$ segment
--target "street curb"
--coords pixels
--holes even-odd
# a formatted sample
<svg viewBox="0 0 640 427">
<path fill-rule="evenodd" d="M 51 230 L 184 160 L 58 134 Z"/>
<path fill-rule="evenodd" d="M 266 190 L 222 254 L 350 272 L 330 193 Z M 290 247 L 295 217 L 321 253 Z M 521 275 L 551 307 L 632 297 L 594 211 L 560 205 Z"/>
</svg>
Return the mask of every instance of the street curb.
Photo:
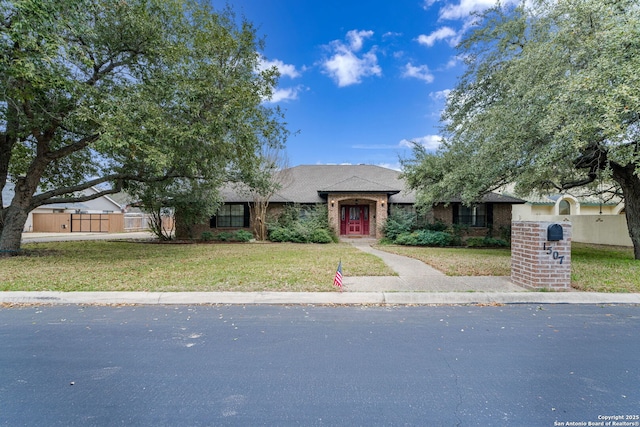
<svg viewBox="0 0 640 427">
<path fill-rule="evenodd" d="M 516 292 L 510 293 L 488 292 L 331 292 L 26 292 L 0 292 L 0 304 L 110 304 L 167 305 L 181 304 L 186 305 L 209 304 L 250 305 L 384 305 L 441 305 L 464 304 L 640 304 L 640 294 L 573 292 Z"/>
</svg>

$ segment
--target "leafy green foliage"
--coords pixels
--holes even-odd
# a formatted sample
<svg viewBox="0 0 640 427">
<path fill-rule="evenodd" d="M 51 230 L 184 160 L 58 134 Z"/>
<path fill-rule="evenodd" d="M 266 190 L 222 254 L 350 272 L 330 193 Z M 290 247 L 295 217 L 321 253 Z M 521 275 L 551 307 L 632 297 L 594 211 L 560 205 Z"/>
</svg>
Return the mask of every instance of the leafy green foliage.
<svg viewBox="0 0 640 427">
<path fill-rule="evenodd" d="M 636 258 L 640 259 L 640 75 L 640 14 L 636 0 L 593 0 L 571 1 L 539 0 L 514 6 L 496 6 L 479 15 L 476 27 L 459 46 L 460 56 L 465 58 L 467 70 L 449 95 L 442 119 L 444 140 L 434 154 L 416 144 L 412 157 L 403 160 L 404 176 L 409 186 L 417 190 L 419 203 L 428 206 L 437 201 L 458 197 L 468 203 L 478 200 L 483 193 L 514 182 L 519 195 L 534 191 L 561 191 L 585 185 L 594 192 L 611 191 L 609 185 L 605 190 L 597 184 L 608 182 L 615 184 L 613 190 L 624 196 L 629 229 L 634 245 Z"/>
<path fill-rule="evenodd" d="M 453 240 L 453 236 L 449 233 L 440 231 L 422 230 L 418 230 L 411 233 L 405 233 L 401 234 L 396 238 L 395 243 L 400 245 L 415 246 L 435 246 L 444 247 L 450 245 Z"/>
<path fill-rule="evenodd" d="M 263 101 L 272 95 L 278 79 L 277 69 L 258 71 L 262 41 L 257 38 L 254 26 L 245 20 L 238 21 L 231 10 L 214 11 L 208 3 L 195 0 L 51 0 L 15 0 L 0 2 L 0 189 L 12 178 L 15 182 L 16 193 L 11 206 L 0 212 L 0 248 L 10 249 L 20 245 L 19 235 L 28 211 L 47 203 L 79 202 L 125 190 L 151 206 L 150 200 L 173 201 L 167 207 L 187 209 L 182 218 L 196 216 L 198 210 L 188 208 L 198 203 L 215 206 L 216 192 L 222 182 L 241 181 L 260 188 L 261 175 L 257 172 L 263 145 L 282 147 L 288 135 L 280 109 L 265 106 Z M 85 197 L 81 191 L 97 185 L 101 192 Z M 190 194 L 193 203 L 181 200 Z"/>
<path fill-rule="evenodd" d="M 244 230 L 237 230 L 234 237 L 236 241 L 241 242 L 248 242 L 254 238 L 253 234 L 251 232 Z"/>
<path fill-rule="evenodd" d="M 414 213 L 401 210 L 394 210 L 388 217 L 383 227 L 384 238 L 382 243 L 393 243 L 401 245 L 416 246 L 447 246 L 453 244 L 457 241 L 454 236 L 450 233 L 449 226 L 441 221 L 436 221 L 432 223 L 419 224 Z"/>
<path fill-rule="evenodd" d="M 409 212 L 398 210 L 393 210 L 382 227 L 382 231 L 385 239 L 389 241 L 394 242 L 401 234 L 408 233 L 416 227 L 415 215 Z"/>
<path fill-rule="evenodd" d="M 200 236 L 200 240 L 207 242 L 211 241 L 228 242 L 248 242 L 252 240 L 254 236 L 251 232 L 244 230 L 237 230 L 235 231 L 225 231 L 217 233 L 214 233 L 210 231 L 206 231 L 202 232 Z"/>
<path fill-rule="evenodd" d="M 276 242 L 311 243 L 327 243 L 336 242 L 337 238 L 334 233 L 330 230 L 326 205 L 317 205 L 312 208 L 296 206 L 287 206 L 284 211 L 275 222 L 269 225 L 269 240 Z"/>
<path fill-rule="evenodd" d="M 223 232 L 221 232 L 215 235 L 214 239 L 223 242 L 228 242 L 233 240 L 234 233 L 227 231 Z"/>
<path fill-rule="evenodd" d="M 444 231 L 448 231 L 450 227 L 445 223 L 441 220 L 437 220 L 432 223 L 429 223 L 425 224 L 424 228 L 428 230 L 435 231 L 439 231 L 443 232 Z"/>
<path fill-rule="evenodd" d="M 488 237 L 469 237 L 466 241 L 466 246 L 471 247 L 508 247 L 509 243 L 505 240 Z"/>
<path fill-rule="evenodd" d="M 309 238 L 310 242 L 315 243 L 332 243 L 333 239 L 331 233 L 327 229 L 321 228 L 315 228 L 311 233 Z"/>
<path fill-rule="evenodd" d="M 205 231 L 203 232 L 202 232 L 200 237 L 202 241 L 212 241 L 214 238 L 215 237 L 213 233 L 209 231 Z"/>
</svg>

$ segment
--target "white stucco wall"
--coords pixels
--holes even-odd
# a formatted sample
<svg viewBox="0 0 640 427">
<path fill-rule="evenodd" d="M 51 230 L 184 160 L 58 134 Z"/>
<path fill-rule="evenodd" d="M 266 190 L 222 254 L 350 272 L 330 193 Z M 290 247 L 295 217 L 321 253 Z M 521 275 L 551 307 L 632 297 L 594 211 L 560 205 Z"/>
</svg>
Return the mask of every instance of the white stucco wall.
<svg viewBox="0 0 640 427">
<path fill-rule="evenodd" d="M 572 225 L 572 238 L 574 242 L 627 246 L 633 246 L 632 242 L 629 236 L 626 219 L 625 215 L 540 215 L 532 214 L 530 210 L 523 205 L 513 205 L 513 211 L 512 220 L 517 221 L 527 220 L 530 221 L 542 221 L 557 222 L 570 221 Z"/>
</svg>

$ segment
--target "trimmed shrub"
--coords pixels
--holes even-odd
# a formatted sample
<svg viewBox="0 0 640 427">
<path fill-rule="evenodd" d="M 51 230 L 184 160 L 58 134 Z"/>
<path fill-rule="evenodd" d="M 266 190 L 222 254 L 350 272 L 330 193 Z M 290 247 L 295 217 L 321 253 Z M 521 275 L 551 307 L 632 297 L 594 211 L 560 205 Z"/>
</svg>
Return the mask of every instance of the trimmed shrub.
<svg viewBox="0 0 640 427">
<path fill-rule="evenodd" d="M 440 231 L 422 230 L 418 230 L 411 233 L 404 233 L 398 236 L 395 243 L 400 245 L 415 246 L 433 246 L 442 247 L 450 245 L 453 240 L 453 236 L 448 233 Z"/>
<path fill-rule="evenodd" d="M 426 224 L 425 228 L 428 230 L 434 231 L 445 232 L 449 229 L 449 226 L 442 221 L 441 220 L 437 220 L 433 223 Z"/>
<path fill-rule="evenodd" d="M 405 232 L 397 236 L 394 242 L 399 245 L 413 246 L 417 246 L 417 239 L 414 233 Z"/>
<path fill-rule="evenodd" d="M 412 213 L 401 211 L 394 211 L 387 219 L 382 229 L 385 239 L 394 242 L 400 235 L 411 232 L 415 225 L 415 217 Z"/>
<path fill-rule="evenodd" d="M 275 227 L 269 230 L 269 239 L 273 242 L 285 242 L 290 241 L 290 234 L 288 229 L 284 227 Z"/>
<path fill-rule="evenodd" d="M 509 244 L 504 240 L 488 237 L 471 237 L 466 240 L 466 246 L 471 247 L 508 247 Z"/>
<path fill-rule="evenodd" d="M 209 231 L 205 231 L 201 233 L 201 240 L 204 241 L 212 241 L 214 238 L 215 237 L 213 233 Z"/>
<path fill-rule="evenodd" d="M 221 232 L 216 235 L 216 240 L 220 241 L 227 242 L 232 240 L 234 235 L 230 232 Z"/>
<path fill-rule="evenodd" d="M 234 239 L 239 242 L 248 242 L 254 238 L 253 234 L 250 232 L 246 230 L 237 230 L 235 233 Z"/>
<path fill-rule="evenodd" d="M 337 238 L 331 231 L 329 227 L 327 207 L 322 205 L 317 205 L 311 208 L 295 206 L 288 206 L 283 213 L 275 222 L 268 225 L 269 239 L 273 242 L 316 243 L 327 243 L 336 242 Z"/>
<path fill-rule="evenodd" d="M 333 240 L 329 232 L 325 229 L 320 229 L 320 228 L 312 231 L 311 235 L 310 235 L 309 239 L 311 243 L 317 243 L 324 244 L 333 242 Z"/>
<path fill-rule="evenodd" d="M 442 231 L 420 230 L 416 232 L 417 236 L 418 245 L 423 246 L 437 246 L 442 247 L 450 245 L 452 241 L 452 237 L 451 234 Z"/>
</svg>

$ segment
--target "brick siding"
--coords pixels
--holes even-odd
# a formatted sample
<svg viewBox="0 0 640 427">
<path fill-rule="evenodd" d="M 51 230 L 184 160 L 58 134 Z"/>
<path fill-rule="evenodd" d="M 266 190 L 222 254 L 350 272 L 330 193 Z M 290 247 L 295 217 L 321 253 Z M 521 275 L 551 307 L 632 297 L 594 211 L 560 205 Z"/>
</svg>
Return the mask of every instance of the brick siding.
<svg viewBox="0 0 640 427">
<path fill-rule="evenodd" d="M 547 227 L 553 223 L 532 221 L 513 221 L 512 225 L 511 250 L 511 281 L 515 284 L 530 289 L 568 290 L 571 284 L 571 223 L 561 223 L 563 230 L 563 239 L 559 241 L 547 241 Z"/>
</svg>

